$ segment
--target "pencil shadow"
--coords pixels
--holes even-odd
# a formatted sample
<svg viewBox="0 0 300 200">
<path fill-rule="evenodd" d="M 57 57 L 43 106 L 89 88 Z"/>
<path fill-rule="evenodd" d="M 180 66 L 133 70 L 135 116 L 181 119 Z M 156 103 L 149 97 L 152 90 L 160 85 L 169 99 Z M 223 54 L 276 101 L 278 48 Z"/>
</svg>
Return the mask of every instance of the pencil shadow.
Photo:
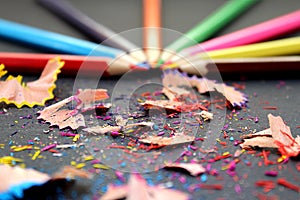
<svg viewBox="0 0 300 200">
<path fill-rule="evenodd" d="M 78 184 L 73 180 L 56 180 L 54 181 L 49 181 L 46 183 L 40 186 L 34 186 L 26 190 L 24 190 L 24 196 L 21 198 L 15 198 L 15 200 L 43 200 L 74 199 L 82 199 L 79 197 L 88 195 L 90 192 L 87 187 L 82 184 Z"/>
</svg>

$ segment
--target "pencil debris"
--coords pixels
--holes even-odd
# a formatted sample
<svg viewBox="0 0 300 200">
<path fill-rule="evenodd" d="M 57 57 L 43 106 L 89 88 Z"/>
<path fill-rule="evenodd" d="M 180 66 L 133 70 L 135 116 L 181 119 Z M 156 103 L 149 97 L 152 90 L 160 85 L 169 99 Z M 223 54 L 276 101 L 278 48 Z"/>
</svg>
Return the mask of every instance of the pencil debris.
<svg viewBox="0 0 300 200">
<path fill-rule="evenodd" d="M 12 167 L 8 165 L 0 165 L 0 177 L 1 181 L 0 188 L 0 199 L 13 199 L 13 197 L 22 198 L 23 196 L 23 191 L 30 188 L 34 186 L 39 186 L 51 180 L 53 181 L 63 179 L 75 179 L 75 177 L 88 178 L 92 178 L 91 174 L 83 170 L 79 170 L 74 168 L 75 167 L 67 166 L 63 167 L 62 169 L 56 172 L 52 175 L 50 175 L 37 171 L 33 169 L 25 169 L 18 166 Z"/>
<path fill-rule="evenodd" d="M 68 127 L 72 129 L 77 129 L 78 127 L 85 126 L 85 122 L 84 117 L 80 112 L 84 112 L 93 108 L 95 109 L 99 104 L 98 101 L 108 98 L 108 95 L 105 89 L 87 89 L 81 90 L 80 88 L 76 94 L 61 101 L 49 106 L 38 112 L 40 114 L 37 119 L 42 119 L 50 123 L 51 126 L 57 125 L 61 129 Z M 75 106 L 76 105 L 74 109 L 68 109 L 64 107 L 75 101 Z"/>
<path fill-rule="evenodd" d="M 129 179 L 129 181 L 127 185 L 117 186 L 109 185 L 107 192 L 98 200 L 113 200 L 122 199 L 124 198 L 130 200 L 136 200 L 140 199 L 147 200 L 153 200 L 170 199 L 183 200 L 187 200 L 189 199 L 189 195 L 180 191 L 169 189 L 163 188 L 159 186 L 148 186 L 145 180 L 140 176 L 136 174 L 132 174 Z"/>
<path fill-rule="evenodd" d="M 279 116 L 276 117 L 271 114 L 268 115 L 270 129 L 269 127 L 268 129 L 267 129 L 254 134 L 243 136 L 244 140 L 244 142 L 239 145 L 243 148 L 255 147 L 268 148 L 278 148 L 279 152 L 284 156 L 291 157 L 295 157 L 300 154 L 300 138 L 299 134 L 295 139 L 291 134 L 290 127 L 285 125 L 285 124 L 281 117 Z"/>
<path fill-rule="evenodd" d="M 180 168 L 184 169 L 189 172 L 192 176 L 197 176 L 201 174 L 206 172 L 206 170 L 201 164 L 195 163 L 169 163 L 171 164 L 167 164 L 164 168 Z"/>
<path fill-rule="evenodd" d="M 64 66 L 64 62 L 60 61 L 59 58 L 55 58 L 48 61 L 41 75 L 37 80 L 25 83 L 26 82 L 22 82 L 23 77 L 19 75 L 16 77 L 9 75 L 5 81 L 0 81 L 0 102 L 4 102 L 7 104 L 13 104 L 19 108 L 25 106 L 32 107 L 36 105 L 44 106 L 46 101 L 54 98 L 53 91 L 56 87 L 55 83 L 57 79 L 57 75 L 61 72 L 60 69 Z M 4 65 L 0 65 L 0 78 L 4 76 L 8 72 L 4 70 Z"/>
<path fill-rule="evenodd" d="M 200 94 L 216 91 L 224 95 L 228 102 L 233 106 L 242 106 L 246 104 L 247 100 L 246 95 L 239 91 L 238 91 L 233 87 L 227 85 L 223 83 L 216 83 L 216 81 L 205 78 L 199 78 L 196 76 L 189 77 L 186 73 L 182 73 L 177 70 L 165 70 L 163 74 L 163 80 L 162 78 L 163 86 L 168 89 L 164 89 L 166 96 L 170 97 L 170 95 L 173 100 L 176 97 L 187 93 L 186 89 L 182 89 L 182 87 L 189 88 L 193 88 L 193 87 L 197 88 L 197 89 Z"/>
<path fill-rule="evenodd" d="M 137 126 L 145 126 L 152 127 L 153 125 L 153 123 L 151 122 L 138 122 L 140 123 L 135 123 L 129 124 L 122 126 L 97 126 L 83 129 L 83 131 L 84 131 L 95 134 L 103 134 L 111 132 L 117 132 L 131 128 Z"/>
</svg>

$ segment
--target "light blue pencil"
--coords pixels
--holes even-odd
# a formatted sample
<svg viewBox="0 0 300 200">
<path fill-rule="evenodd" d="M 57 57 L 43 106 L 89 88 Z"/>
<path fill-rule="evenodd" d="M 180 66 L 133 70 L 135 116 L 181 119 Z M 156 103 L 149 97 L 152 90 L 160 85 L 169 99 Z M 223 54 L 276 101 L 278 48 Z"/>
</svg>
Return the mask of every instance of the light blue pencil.
<svg viewBox="0 0 300 200">
<path fill-rule="evenodd" d="M 120 59 L 125 62 L 135 65 L 144 67 L 148 67 L 148 64 L 140 63 L 128 55 L 124 51 L 114 48 L 91 42 L 84 40 L 61 34 L 41 29 L 2 19 L 0 19 L 0 37 L 1 37 L 15 41 L 24 43 L 41 48 L 42 48 L 58 53 L 63 53 L 79 55 L 92 56 L 96 56 L 109 57 L 115 59 Z"/>
</svg>

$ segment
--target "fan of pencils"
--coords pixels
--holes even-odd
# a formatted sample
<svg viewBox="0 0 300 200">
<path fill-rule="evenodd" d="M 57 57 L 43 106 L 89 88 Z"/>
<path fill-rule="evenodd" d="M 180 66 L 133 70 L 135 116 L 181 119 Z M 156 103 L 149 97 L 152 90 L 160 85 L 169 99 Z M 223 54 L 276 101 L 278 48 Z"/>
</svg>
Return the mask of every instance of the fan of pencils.
<svg viewBox="0 0 300 200">
<path fill-rule="evenodd" d="M 38 3 L 88 35 L 94 42 L 87 41 L 10 21 L 0 18 L 0 37 L 6 39 L 48 50 L 56 54 L 20 53 L 0 52 L 0 63 L 4 64 L 8 70 L 20 72 L 40 72 L 50 58 L 59 56 L 65 63 L 62 73 L 73 75 L 77 73 L 83 63 L 89 72 L 103 72 L 106 76 L 121 75 L 131 70 L 141 70 L 159 67 L 163 69 L 176 68 L 191 74 L 203 75 L 210 70 L 210 66 L 216 65 L 221 73 L 226 72 L 273 70 L 299 70 L 300 57 L 296 55 L 300 53 L 300 37 L 292 37 L 281 39 L 276 38 L 300 29 L 300 10 L 295 11 L 236 31 L 228 34 L 213 38 L 215 34 L 252 7 L 259 0 L 230 0 L 197 24 L 175 41 L 165 47 L 162 47 L 161 25 L 161 0 L 143 0 L 144 21 L 143 36 L 143 47 L 139 47 L 130 41 L 86 15 L 65 0 L 38 0 Z M 98 44 L 105 40 L 109 41 L 104 45 Z"/>
</svg>

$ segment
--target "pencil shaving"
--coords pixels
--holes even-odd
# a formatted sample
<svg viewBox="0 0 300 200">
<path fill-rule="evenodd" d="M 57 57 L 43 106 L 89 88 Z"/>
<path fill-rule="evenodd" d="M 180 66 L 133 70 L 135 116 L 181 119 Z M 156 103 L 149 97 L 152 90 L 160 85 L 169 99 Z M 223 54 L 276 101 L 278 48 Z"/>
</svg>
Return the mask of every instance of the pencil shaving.
<svg viewBox="0 0 300 200">
<path fill-rule="evenodd" d="M 39 113 L 38 119 L 42 119 L 49 123 L 52 126 L 57 125 L 61 129 L 68 127 L 73 128 L 71 129 L 76 129 L 82 126 L 85 126 L 85 122 L 84 117 L 80 112 L 84 112 L 92 108 L 96 109 L 95 108 L 99 105 L 95 102 L 108 98 L 108 95 L 104 89 L 87 89 L 83 90 L 79 89 L 76 95 L 72 96 L 54 104 L 45 108 L 37 113 Z M 67 109 L 66 106 L 75 100 L 76 104 L 75 109 Z"/>
<path fill-rule="evenodd" d="M 77 169 L 71 166 L 64 166 L 61 170 L 56 172 L 51 176 L 45 173 L 43 173 L 33 169 L 25 169 L 18 166 L 13 167 L 6 165 L 0 165 L 0 177 L 1 181 L 0 188 L 0 197 L 9 197 L 7 196 L 22 198 L 23 194 L 23 191 L 32 187 L 41 185 L 49 181 L 55 181 L 61 179 L 75 179 L 75 177 L 79 177 L 88 179 L 92 177 L 90 173 L 86 172 L 87 171 Z"/>
<path fill-rule="evenodd" d="M 268 116 L 270 128 L 254 134 L 244 136 L 244 142 L 239 145 L 243 148 L 257 147 L 266 148 L 277 148 L 282 155 L 289 157 L 294 157 L 300 154 L 300 139 L 299 134 L 295 139 L 292 135 L 290 129 L 284 122 L 280 116 L 275 117 L 271 114 L 268 115 Z"/>
<path fill-rule="evenodd" d="M 182 87 L 186 87 L 191 88 L 195 87 L 201 95 L 205 93 L 216 91 L 224 95 L 228 102 L 233 106 L 240 106 L 244 105 L 247 101 L 246 95 L 232 87 L 227 85 L 223 83 L 218 83 L 214 80 L 210 80 L 206 78 L 199 78 L 196 76 L 189 77 L 186 73 L 182 73 L 177 70 L 165 70 L 163 75 L 163 79 L 162 81 L 165 88 L 167 88 L 162 91 L 167 92 L 166 95 L 173 99 L 179 96 L 187 93 L 185 90 L 181 89 Z M 182 90 L 172 90 L 168 88 L 178 88 Z"/>
<path fill-rule="evenodd" d="M 32 107 L 36 105 L 45 106 L 45 102 L 49 100 L 54 98 L 53 91 L 56 87 L 55 83 L 57 79 L 57 75 L 60 73 L 60 69 L 64 66 L 64 62 L 60 61 L 59 58 L 55 58 L 48 61 L 39 79 L 26 83 L 22 81 L 22 76 L 13 77 L 9 75 L 5 81 L 0 81 L 0 101 L 4 102 L 7 104 L 13 104 L 19 108 L 25 106 Z M 0 77 L 4 76 L 7 72 L 4 69 L 4 65 L 0 65 Z"/>
<path fill-rule="evenodd" d="M 103 134 L 111 132 L 117 132 L 131 128 L 137 126 L 147 126 L 151 128 L 152 128 L 153 124 L 152 122 L 141 122 L 137 123 L 134 123 L 121 126 L 109 126 L 111 125 L 105 126 L 96 126 L 88 128 L 82 130 L 93 134 Z"/>
<path fill-rule="evenodd" d="M 183 133 L 177 133 L 173 136 L 169 137 L 156 136 L 148 135 L 146 134 L 140 137 L 139 142 L 150 144 L 154 144 L 159 146 L 163 146 L 180 144 L 192 142 L 196 139 L 195 138 L 194 136 L 190 136 Z"/>
<path fill-rule="evenodd" d="M 146 109 L 150 109 L 154 108 L 159 109 L 163 109 L 172 110 L 180 112 L 181 110 L 181 108 L 180 107 L 184 104 L 181 102 L 176 101 L 162 100 L 147 100 L 143 103 L 140 104 L 146 108 Z"/>
<path fill-rule="evenodd" d="M 180 168 L 184 169 L 189 172 L 192 176 L 197 176 L 201 174 L 206 172 L 206 170 L 201 164 L 195 163 L 170 163 L 165 166 L 165 168 Z"/>
<path fill-rule="evenodd" d="M 136 174 L 132 174 L 130 177 L 127 185 L 116 186 L 110 185 L 109 186 L 107 192 L 98 200 L 115 200 L 124 198 L 128 200 L 138 200 L 142 199 L 145 200 L 152 200 L 171 199 L 184 200 L 188 200 L 189 198 L 188 194 L 185 193 L 180 191 L 171 189 L 167 189 L 157 186 L 149 186 L 143 177 Z"/>
</svg>

